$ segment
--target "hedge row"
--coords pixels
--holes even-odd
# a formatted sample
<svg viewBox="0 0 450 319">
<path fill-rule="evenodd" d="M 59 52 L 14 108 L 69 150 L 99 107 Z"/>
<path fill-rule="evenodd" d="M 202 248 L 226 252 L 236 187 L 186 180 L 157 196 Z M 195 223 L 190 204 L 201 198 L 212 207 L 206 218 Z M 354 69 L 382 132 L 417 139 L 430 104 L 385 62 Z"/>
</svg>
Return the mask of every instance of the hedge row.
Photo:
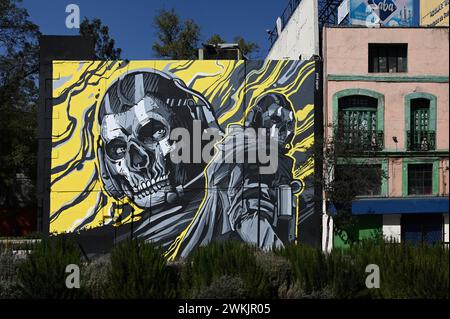
<svg viewBox="0 0 450 319">
<path fill-rule="evenodd" d="M 301 245 L 293 245 L 271 252 L 264 252 L 246 244 L 230 241 L 201 247 L 184 260 L 169 264 L 163 257 L 163 249 L 153 244 L 139 241 L 127 241 L 115 247 L 111 253 L 89 261 L 84 260 L 77 244 L 69 239 L 58 237 L 45 240 L 33 247 L 29 255 L 21 260 L 7 251 L 0 252 L 0 298 L 232 298 L 449 298 L 449 250 L 441 246 L 415 246 L 366 241 L 342 250 L 335 249 L 329 254 L 324 254 L 321 250 Z M 67 289 L 66 284 L 66 267 L 69 263 L 80 266 L 80 289 Z M 378 265 L 380 274 L 380 289 L 367 289 L 366 284 L 366 267 L 370 264 Z"/>
</svg>

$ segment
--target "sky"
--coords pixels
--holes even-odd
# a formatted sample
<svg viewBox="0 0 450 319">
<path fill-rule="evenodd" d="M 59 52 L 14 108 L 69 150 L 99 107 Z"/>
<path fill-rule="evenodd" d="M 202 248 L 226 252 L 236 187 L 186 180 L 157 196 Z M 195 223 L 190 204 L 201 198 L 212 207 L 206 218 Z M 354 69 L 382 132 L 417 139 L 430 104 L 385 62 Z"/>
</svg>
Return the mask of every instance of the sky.
<svg viewBox="0 0 450 319">
<path fill-rule="evenodd" d="M 140 60 L 156 58 L 152 50 L 152 45 L 156 39 L 156 32 L 153 26 L 154 17 L 162 9 L 168 10 L 174 8 L 182 19 L 193 19 L 201 28 L 201 36 L 200 43 L 204 42 L 212 35 L 216 33 L 229 42 L 233 42 L 235 36 L 242 36 L 248 41 L 256 42 L 260 47 L 260 51 L 251 56 L 255 59 L 264 59 L 268 53 L 269 43 L 267 29 L 274 29 L 276 18 L 281 15 L 290 0 L 169 0 L 67 0 L 23 0 L 21 6 L 26 8 L 30 16 L 30 20 L 39 26 L 43 35 L 77 35 L 79 30 L 66 28 L 65 21 L 68 14 L 65 7 L 71 3 L 79 5 L 81 18 L 86 17 L 90 18 L 97 17 L 110 28 L 110 34 L 116 42 L 116 47 L 122 48 L 122 58 Z"/>
</svg>

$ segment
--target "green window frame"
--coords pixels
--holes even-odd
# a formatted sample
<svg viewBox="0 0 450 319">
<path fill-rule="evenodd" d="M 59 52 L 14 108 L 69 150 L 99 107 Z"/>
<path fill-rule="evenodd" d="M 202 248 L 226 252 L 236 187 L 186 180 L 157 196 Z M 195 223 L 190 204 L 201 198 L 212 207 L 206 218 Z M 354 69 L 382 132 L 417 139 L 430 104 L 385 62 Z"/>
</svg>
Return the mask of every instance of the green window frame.
<svg viewBox="0 0 450 319">
<path fill-rule="evenodd" d="M 434 158 L 432 159 L 428 159 L 404 158 L 402 161 L 402 172 L 403 170 L 402 179 L 402 197 L 413 197 L 430 196 L 434 196 L 438 195 L 439 191 L 439 160 Z M 409 179 L 408 172 L 408 164 L 432 164 L 432 195 L 408 195 L 408 183 Z"/>
<path fill-rule="evenodd" d="M 339 101 L 343 98 L 353 96 L 361 96 L 370 97 L 376 99 L 376 125 L 368 124 L 375 128 L 378 131 L 384 132 L 384 115 L 385 99 L 383 94 L 371 90 L 356 88 L 350 88 L 352 89 L 347 89 L 337 92 L 333 95 L 332 108 L 332 120 L 334 125 L 338 127 L 340 126 L 339 119 L 340 104 Z M 352 106 L 347 109 L 350 110 L 351 107 L 354 111 L 358 111 L 364 114 L 368 114 L 368 112 L 373 112 L 374 107 L 358 107 Z M 383 140 L 381 144 L 384 150 L 384 141 Z M 344 105 L 344 113 L 347 108 Z"/>
<path fill-rule="evenodd" d="M 413 109 L 413 101 L 419 99 L 424 99 L 429 101 L 428 122 L 428 132 L 434 133 L 434 136 L 437 136 L 436 127 L 436 116 L 437 98 L 435 95 L 428 93 L 421 92 L 417 93 L 410 93 L 405 96 L 405 106 L 404 104 L 405 111 L 405 115 L 404 146 L 405 150 L 410 151 L 408 148 L 408 133 L 415 129 L 411 127 L 412 119 L 414 114 Z"/>
</svg>

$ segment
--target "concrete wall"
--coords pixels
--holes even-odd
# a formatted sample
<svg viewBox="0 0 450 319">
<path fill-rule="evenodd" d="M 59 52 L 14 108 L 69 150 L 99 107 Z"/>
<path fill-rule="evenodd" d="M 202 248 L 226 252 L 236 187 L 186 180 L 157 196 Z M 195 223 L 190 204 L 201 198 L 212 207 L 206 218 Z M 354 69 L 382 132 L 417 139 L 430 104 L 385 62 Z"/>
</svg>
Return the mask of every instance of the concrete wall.
<svg viewBox="0 0 450 319">
<path fill-rule="evenodd" d="M 308 59 L 315 55 L 319 55 L 319 47 L 318 12 L 317 1 L 311 0 L 302 0 L 297 8 L 294 12 L 289 21 L 270 50 L 267 59 L 275 60 L 288 59 L 294 60 L 297 59 Z"/>
</svg>

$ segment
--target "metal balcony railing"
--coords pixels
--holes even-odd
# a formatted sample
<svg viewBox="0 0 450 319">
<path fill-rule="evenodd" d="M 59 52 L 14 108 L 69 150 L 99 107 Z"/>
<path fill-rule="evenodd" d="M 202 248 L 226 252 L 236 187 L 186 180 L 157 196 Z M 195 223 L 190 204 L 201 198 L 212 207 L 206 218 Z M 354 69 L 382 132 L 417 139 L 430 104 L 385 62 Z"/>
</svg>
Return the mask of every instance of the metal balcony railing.
<svg viewBox="0 0 450 319">
<path fill-rule="evenodd" d="M 435 150 L 435 140 L 436 136 L 434 131 L 407 131 L 407 150 L 412 151 L 426 151 Z"/>
<path fill-rule="evenodd" d="M 344 144 L 346 149 L 358 151 L 381 151 L 384 147 L 384 131 L 359 130 L 340 130 L 339 133 L 341 140 Z"/>
</svg>

